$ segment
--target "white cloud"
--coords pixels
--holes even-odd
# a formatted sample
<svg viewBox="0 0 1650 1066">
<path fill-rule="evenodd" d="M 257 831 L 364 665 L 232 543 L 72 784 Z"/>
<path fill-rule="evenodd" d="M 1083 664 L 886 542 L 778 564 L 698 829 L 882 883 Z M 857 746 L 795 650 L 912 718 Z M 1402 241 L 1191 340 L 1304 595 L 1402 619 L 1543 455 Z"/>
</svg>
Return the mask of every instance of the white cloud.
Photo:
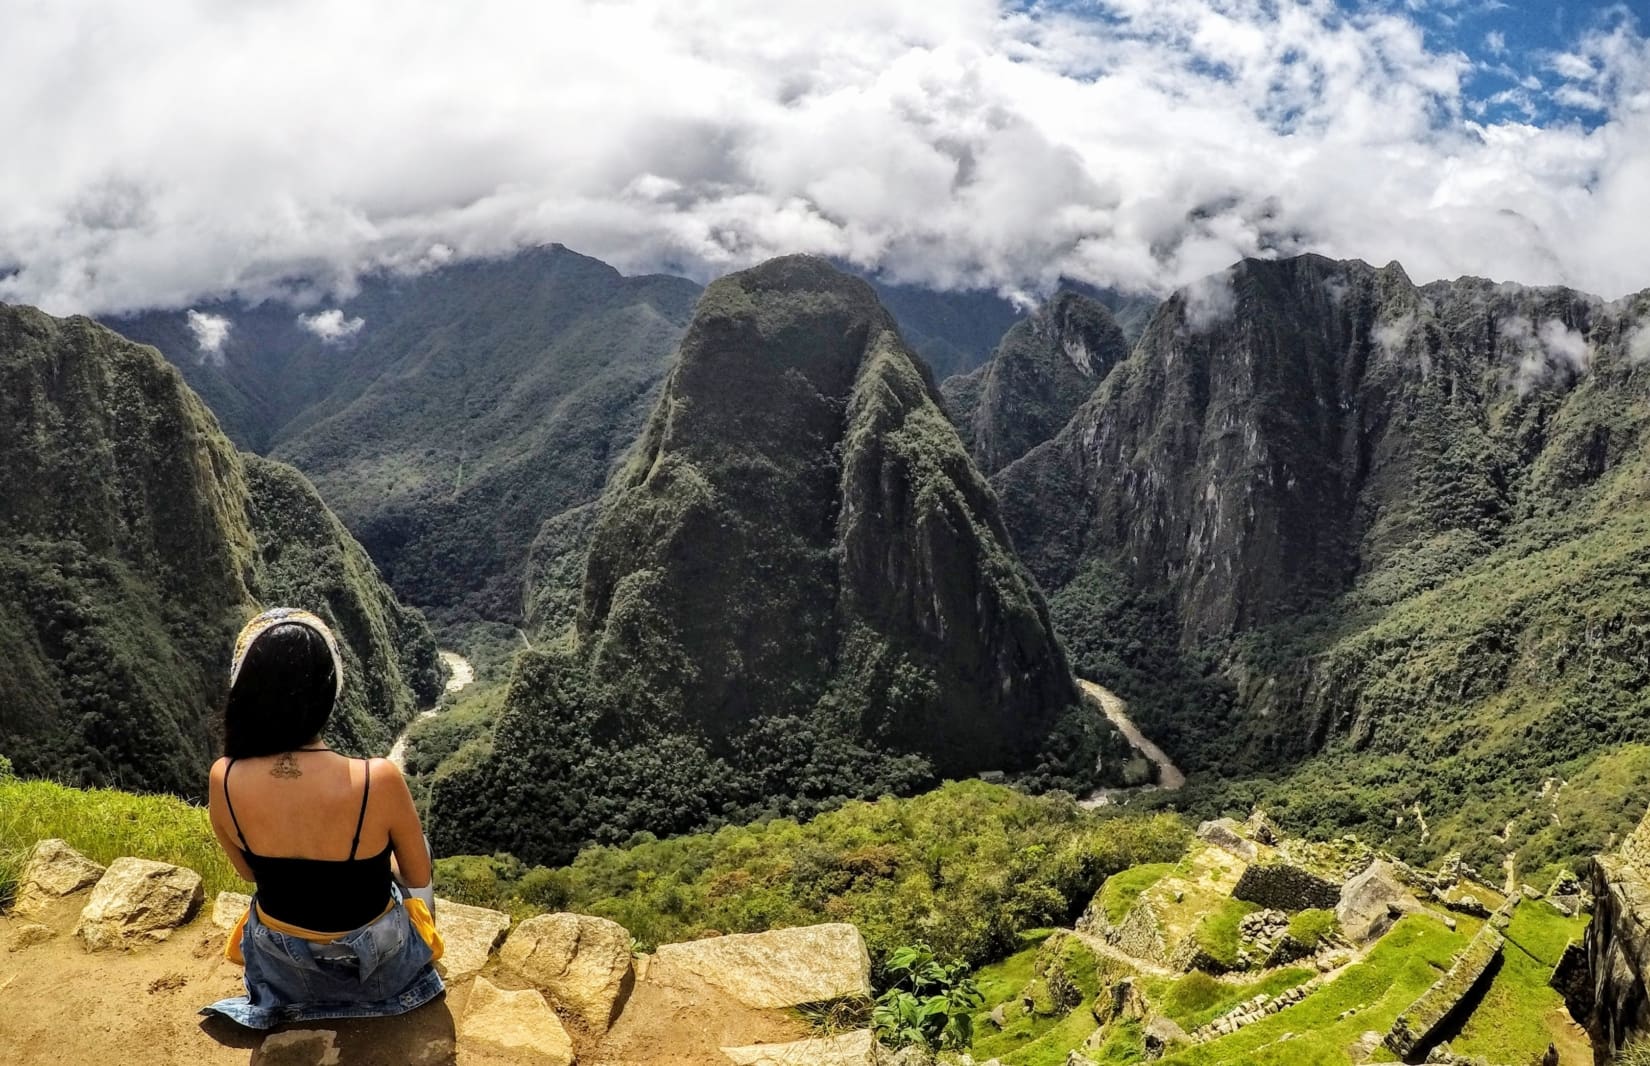
<svg viewBox="0 0 1650 1066">
<path fill-rule="evenodd" d="M 222 4 L 199 0 L 52 5 L 0 0 L 0 23 L 29 25 L 29 33 L 0 34 L 0 258 L 1 298 L 72 312 L 189 305 L 210 295 L 288 296 L 331 307 L 364 268 L 409 269 L 556 240 L 629 269 L 669 269 L 704 277 L 783 252 L 809 250 L 882 267 L 903 280 L 1037 292 L 1061 276 L 1163 292 L 1243 258 L 1303 251 L 1402 263 L 1417 280 L 1479 273 L 1620 295 L 1650 281 L 1650 214 L 1639 209 L 1650 180 L 1650 47 L 1628 23 L 1574 36 L 1550 62 L 1552 89 L 1522 85 L 1524 119 L 1484 122 L 1464 87 L 1472 62 L 1431 40 L 1400 6 L 1369 4 L 1348 16 L 1329 0 L 1095 0 L 1088 5 L 792 0 L 483 0 L 457 7 L 428 0 Z M 1589 102 L 1591 126 L 1534 124 L 1556 91 Z"/>
<path fill-rule="evenodd" d="M 1497 324 L 1498 332 L 1506 338 L 1515 357 L 1514 384 L 1518 395 L 1522 396 L 1547 381 L 1556 373 L 1562 373 L 1569 377 L 1585 374 L 1591 367 L 1592 351 L 1584 336 L 1558 319 L 1548 319 L 1537 325 L 1523 315 L 1513 315 L 1500 319 Z"/>
<path fill-rule="evenodd" d="M 365 324 L 365 319 L 359 316 L 347 319 L 341 309 L 334 308 L 312 314 L 302 314 L 297 317 L 300 326 L 326 343 L 333 343 L 341 341 L 358 334 Z"/>
<path fill-rule="evenodd" d="M 1491 31 L 1485 37 L 1485 49 L 1491 53 L 1498 56 L 1506 53 L 1507 47 L 1505 35 L 1500 31 Z"/>
<path fill-rule="evenodd" d="M 1191 332 L 1208 332 L 1233 317 L 1238 309 L 1232 271 L 1226 270 L 1209 275 L 1192 282 L 1182 290 L 1185 303 L 1185 327 Z"/>
<path fill-rule="evenodd" d="M 1630 363 L 1635 366 L 1641 365 L 1650 360 L 1650 319 L 1639 325 L 1628 337 L 1627 344 Z"/>
<path fill-rule="evenodd" d="M 1417 316 L 1412 312 L 1389 321 L 1377 324 L 1372 334 L 1372 339 L 1384 358 L 1390 360 L 1403 353 L 1417 324 Z"/>
<path fill-rule="evenodd" d="M 221 364 L 223 346 L 232 328 L 232 321 L 224 316 L 205 313 L 190 309 L 185 317 L 187 325 L 194 337 L 202 362 L 208 361 Z"/>
</svg>

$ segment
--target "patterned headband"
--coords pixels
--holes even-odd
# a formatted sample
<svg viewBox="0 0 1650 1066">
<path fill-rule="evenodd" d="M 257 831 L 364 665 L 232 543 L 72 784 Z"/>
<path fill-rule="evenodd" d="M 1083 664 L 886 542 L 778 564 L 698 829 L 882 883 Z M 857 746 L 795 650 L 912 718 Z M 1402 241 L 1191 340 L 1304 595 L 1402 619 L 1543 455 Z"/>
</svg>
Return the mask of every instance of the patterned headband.
<svg viewBox="0 0 1650 1066">
<path fill-rule="evenodd" d="M 283 607 L 264 611 L 246 624 L 237 638 L 234 649 L 230 681 L 232 688 L 251 648 L 258 638 L 276 626 L 286 624 L 302 625 L 318 633 L 324 640 L 332 657 L 336 678 L 335 697 L 341 697 L 344 683 L 343 663 L 335 636 L 326 624 L 316 615 L 300 609 Z"/>
</svg>

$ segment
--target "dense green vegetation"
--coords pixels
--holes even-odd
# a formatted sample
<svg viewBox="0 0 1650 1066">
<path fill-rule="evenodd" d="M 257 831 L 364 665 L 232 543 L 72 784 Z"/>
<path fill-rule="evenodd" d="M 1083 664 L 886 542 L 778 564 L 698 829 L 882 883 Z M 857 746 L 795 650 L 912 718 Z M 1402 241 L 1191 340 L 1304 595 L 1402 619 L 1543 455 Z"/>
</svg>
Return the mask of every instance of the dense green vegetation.
<svg viewBox="0 0 1650 1066">
<path fill-rule="evenodd" d="M 58 320 L 28 309 L 0 307 L 0 600 L 0 653 L 9 665 L 0 682 L 0 745 L 23 775 L 200 796 L 215 743 L 208 723 L 226 693 L 230 646 L 240 625 L 264 604 L 309 608 L 334 625 L 343 644 L 349 683 L 332 734 L 344 748 L 381 750 L 421 700 L 432 699 L 442 682 L 433 641 L 421 617 L 396 603 L 370 562 L 303 479 L 287 467 L 235 453 L 199 400 L 157 354 L 84 319 Z"/>
<path fill-rule="evenodd" d="M 792 257 L 722 279 L 706 290 L 654 415 L 602 499 L 583 573 L 575 632 L 520 657 L 490 748 L 463 767 L 441 767 L 430 790 L 431 835 L 439 852 L 508 852 L 534 863 L 566 863 L 586 842 L 619 843 L 639 831 L 666 834 L 776 814 L 803 817 L 848 799 L 911 793 L 948 777 L 1003 770 L 1030 788 L 1083 790 L 1126 763 L 1126 745 L 1092 708 L 1081 706 L 1041 596 L 1012 552 L 992 494 L 937 404 L 932 380 L 902 344 L 869 287 L 806 257 Z"/>
<path fill-rule="evenodd" d="M 1184 823 L 1172 816 L 1105 818 L 1083 812 L 1067 796 L 1030 796 L 1002 786 L 967 780 L 916 797 L 849 803 L 804 822 L 783 819 L 660 840 L 643 835 L 623 846 L 588 847 L 563 869 L 528 868 L 510 858 L 458 857 L 438 861 L 438 887 L 453 899 L 521 911 L 565 908 L 608 917 L 622 924 L 645 946 L 691 938 L 711 930 L 728 933 L 829 920 L 851 921 L 863 931 L 876 961 L 897 947 L 925 941 L 941 959 L 979 964 L 1014 950 L 1023 931 L 1073 921 L 1108 875 L 1142 864 L 1177 860 L 1190 838 Z"/>
</svg>

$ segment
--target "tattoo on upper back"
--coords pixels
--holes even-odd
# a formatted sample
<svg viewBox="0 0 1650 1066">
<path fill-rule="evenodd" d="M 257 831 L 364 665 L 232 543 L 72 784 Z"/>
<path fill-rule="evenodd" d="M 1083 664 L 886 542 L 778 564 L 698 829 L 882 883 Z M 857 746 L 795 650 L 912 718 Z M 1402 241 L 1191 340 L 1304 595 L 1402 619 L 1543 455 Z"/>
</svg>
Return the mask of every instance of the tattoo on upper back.
<svg viewBox="0 0 1650 1066">
<path fill-rule="evenodd" d="M 270 770 L 270 774 L 279 778 L 296 778 L 302 776 L 302 772 L 293 756 L 289 751 L 280 755 Z"/>
</svg>

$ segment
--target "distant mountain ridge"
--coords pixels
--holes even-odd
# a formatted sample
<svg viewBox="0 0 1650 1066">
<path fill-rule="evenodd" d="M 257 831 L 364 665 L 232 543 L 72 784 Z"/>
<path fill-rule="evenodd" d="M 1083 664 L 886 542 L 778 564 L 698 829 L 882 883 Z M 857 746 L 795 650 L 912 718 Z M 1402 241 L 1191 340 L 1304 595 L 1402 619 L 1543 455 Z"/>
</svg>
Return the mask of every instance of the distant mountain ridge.
<svg viewBox="0 0 1650 1066">
<path fill-rule="evenodd" d="M 0 654 L 9 666 L 0 680 L 0 748 L 23 774 L 201 797 L 215 744 L 208 721 L 226 693 L 230 646 L 240 625 L 262 605 L 300 605 L 329 619 L 340 636 L 349 680 L 330 735 L 347 750 L 382 750 L 421 702 L 434 701 L 442 680 L 433 638 L 420 616 L 397 603 L 365 554 L 292 468 L 235 451 L 207 409 L 159 355 L 83 318 L 55 319 L 32 309 L 0 305 L 0 603 Z"/>
<path fill-rule="evenodd" d="M 626 277 L 600 262 L 553 245 L 505 259 L 463 262 L 417 277 L 376 276 L 366 279 L 358 296 L 336 307 L 343 322 L 361 321 L 355 333 L 328 341 L 303 328 L 296 310 L 283 305 L 205 307 L 231 323 L 219 352 L 202 353 L 183 313 L 148 314 L 114 322 L 134 337 L 158 345 L 223 416 L 238 442 L 303 469 L 401 593 L 443 623 L 520 623 L 529 550 L 544 523 L 593 499 L 640 429 L 700 288 L 689 280 L 665 276 Z"/>
<path fill-rule="evenodd" d="M 700 291 L 696 283 L 665 275 L 625 276 L 599 261 L 553 244 L 502 258 L 458 262 L 418 276 L 369 275 L 348 301 L 303 312 L 284 303 L 208 302 L 192 309 L 111 317 L 109 325 L 165 353 L 209 404 L 239 446 L 297 465 L 364 544 L 400 594 L 449 627 L 485 623 L 553 635 L 571 621 L 571 596 L 600 490 L 642 427 Z M 980 366 L 1025 311 L 993 291 L 943 292 L 871 278 L 909 344 L 941 377 Z M 1149 299 L 1084 289 L 1089 296 L 1119 307 L 1137 327 Z M 196 330 L 202 318 L 227 324 L 215 348 L 203 347 Z M 559 587 L 543 578 L 562 573 Z"/>
<path fill-rule="evenodd" d="M 1110 371 L 1129 354 L 1129 342 L 1106 307 L 1089 296 L 1063 289 L 1008 331 L 986 363 L 971 372 L 946 379 L 941 386 L 945 402 L 977 464 L 990 476 L 1059 432 Z"/>
</svg>

